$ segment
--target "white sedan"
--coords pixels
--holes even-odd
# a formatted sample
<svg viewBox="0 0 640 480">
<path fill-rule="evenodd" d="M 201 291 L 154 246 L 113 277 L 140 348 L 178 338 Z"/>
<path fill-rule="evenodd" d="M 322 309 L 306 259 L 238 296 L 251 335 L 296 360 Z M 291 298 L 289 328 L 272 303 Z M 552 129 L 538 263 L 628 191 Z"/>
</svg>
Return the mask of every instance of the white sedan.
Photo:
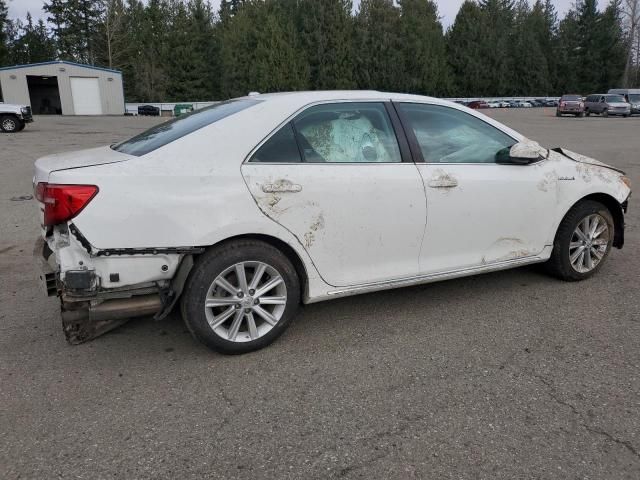
<svg viewBox="0 0 640 480">
<path fill-rule="evenodd" d="M 36 161 L 34 184 L 41 212 L 42 239 L 48 291 L 61 299 L 63 326 L 69 342 L 76 343 L 90 339 L 134 316 L 166 317 L 176 305 L 193 336 L 221 353 L 244 353 L 273 343 L 291 323 L 300 304 L 545 262 L 552 275 L 570 281 L 586 279 L 600 268 L 613 248 L 624 246 L 624 215 L 630 193 L 630 180 L 613 167 L 563 149 L 546 149 L 490 118 L 455 103 L 420 96 L 364 91 L 336 91 L 255 95 L 226 101 L 155 127 L 122 143 L 78 152 L 47 156 Z"/>
</svg>

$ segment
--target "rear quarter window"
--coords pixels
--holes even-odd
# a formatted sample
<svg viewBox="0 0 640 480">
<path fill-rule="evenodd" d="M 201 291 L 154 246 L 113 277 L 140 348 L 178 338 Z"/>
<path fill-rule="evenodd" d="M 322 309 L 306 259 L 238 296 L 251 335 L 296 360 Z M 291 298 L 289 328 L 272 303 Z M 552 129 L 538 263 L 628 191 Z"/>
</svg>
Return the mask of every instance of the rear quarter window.
<svg viewBox="0 0 640 480">
<path fill-rule="evenodd" d="M 187 114 L 156 126 L 126 141 L 113 145 L 112 149 L 122 153 L 137 156 L 142 156 L 211 124 L 258 104 L 260 100 L 246 99 L 237 99 L 222 102 Z"/>
</svg>

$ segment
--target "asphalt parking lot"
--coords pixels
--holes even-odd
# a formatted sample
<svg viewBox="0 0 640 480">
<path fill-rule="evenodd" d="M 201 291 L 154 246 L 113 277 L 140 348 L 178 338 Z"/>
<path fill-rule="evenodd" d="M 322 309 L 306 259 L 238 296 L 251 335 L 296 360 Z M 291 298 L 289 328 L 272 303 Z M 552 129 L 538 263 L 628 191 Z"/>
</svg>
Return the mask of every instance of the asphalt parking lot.
<svg viewBox="0 0 640 480">
<path fill-rule="evenodd" d="M 88 344 L 68 346 L 61 331 L 56 299 L 46 298 L 31 251 L 39 230 L 34 202 L 29 200 L 33 161 L 44 154 L 108 144 L 127 137 L 159 121 L 151 118 L 38 117 L 23 133 L 0 136 L 0 479 L 81 478 L 263 478 L 286 479 L 330 478 L 437 479 L 640 479 L 640 202 L 631 199 L 625 249 L 615 250 L 604 267 L 593 279 L 580 283 L 563 283 L 546 276 L 534 267 L 348 298 L 307 306 L 284 336 L 268 349 L 239 357 L 223 357 L 194 342 L 177 315 L 159 323 L 147 318 L 134 321 Z M 564 146 L 626 170 L 637 191 L 640 187 L 640 118 L 556 118 L 552 109 L 487 110 L 488 114 L 548 146 Z"/>
</svg>

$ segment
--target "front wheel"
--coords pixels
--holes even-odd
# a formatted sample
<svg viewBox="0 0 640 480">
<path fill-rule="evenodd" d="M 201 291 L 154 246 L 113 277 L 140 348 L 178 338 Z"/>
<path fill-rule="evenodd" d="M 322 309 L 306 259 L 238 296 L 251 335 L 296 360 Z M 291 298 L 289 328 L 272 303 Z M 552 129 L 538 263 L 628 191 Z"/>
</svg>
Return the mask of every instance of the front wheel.
<svg viewBox="0 0 640 480">
<path fill-rule="evenodd" d="M 604 117 L 608 117 L 609 113 L 608 115 L 608 110 L 604 109 L 606 110 L 603 110 L 602 115 Z"/>
<path fill-rule="evenodd" d="M 181 310 L 184 321 L 194 337 L 212 349 L 224 354 L 242 354 L 262 348 L 270 344 L 284 332 L 293 319 L 300 303 L 300 283 L 295 269 L 287 257 L 276 248 L 264 242 L 253 240 L 241 240 L 216 247 L 201 256 L 194 266 L 185 287 L 181 302 Z"/>
<path fill-rule="evenodd" d="M 21 123 L 17 118 L 11 115 L 0 116 L 0 130 L 6 133 L 12 133 L 20 131 L 20 127 Z"/>
<path fill-rule="evenodd" d="M 579 203 L 570 210 L 562 221 L 557 231 L 552 254 L 546 265 L 550 273 L 566 281 L 576 281 L 583 280 L 591 276 L 603 265 L 611 250 L 614 237 L 614 223 L 610 212 L 605 206 L 598 202 L 587 200 Z"/>
<path fill-rule="evenodd" d="M 591 116 L 590 115 L 590 111 L 589 110 L 585 110 L 585 112 L 584 112 L 587 117 Z"/>
</svg>

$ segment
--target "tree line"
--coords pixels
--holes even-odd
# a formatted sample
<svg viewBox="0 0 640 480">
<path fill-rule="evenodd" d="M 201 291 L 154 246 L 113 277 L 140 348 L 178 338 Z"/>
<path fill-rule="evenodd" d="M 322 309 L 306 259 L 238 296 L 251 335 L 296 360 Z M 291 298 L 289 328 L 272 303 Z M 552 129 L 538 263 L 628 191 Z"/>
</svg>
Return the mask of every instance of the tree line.
<svg viewBox="0 0 640 480">
<path fill-rule="evenodd" d="M 310 89 L 374 89 L 444 96 L 476 96 L 557 95 L 567 92 L 587 94 L 617 86 L 634 86 L 639 84 L 638 0 L 611 0 L 600 10 L 597 0 L 578 0 L 561 20 L 551 0 L 465 0 L 452 24 L 445 32 L 434 0 L 361 0 L 355 10 L 351 0 L 223 0 L 218 11 L 214 11 L 207 0 L 55 0 L 45 0 L 46 20 L 9 20 L 5 0 L 0 0 L 0 65 L 24 64 L 59 59 L 111 67 L 122 71 L 127 101 L 203 101 L 244 95 L 253 90 L 262 92 Z"/>
</svg>

